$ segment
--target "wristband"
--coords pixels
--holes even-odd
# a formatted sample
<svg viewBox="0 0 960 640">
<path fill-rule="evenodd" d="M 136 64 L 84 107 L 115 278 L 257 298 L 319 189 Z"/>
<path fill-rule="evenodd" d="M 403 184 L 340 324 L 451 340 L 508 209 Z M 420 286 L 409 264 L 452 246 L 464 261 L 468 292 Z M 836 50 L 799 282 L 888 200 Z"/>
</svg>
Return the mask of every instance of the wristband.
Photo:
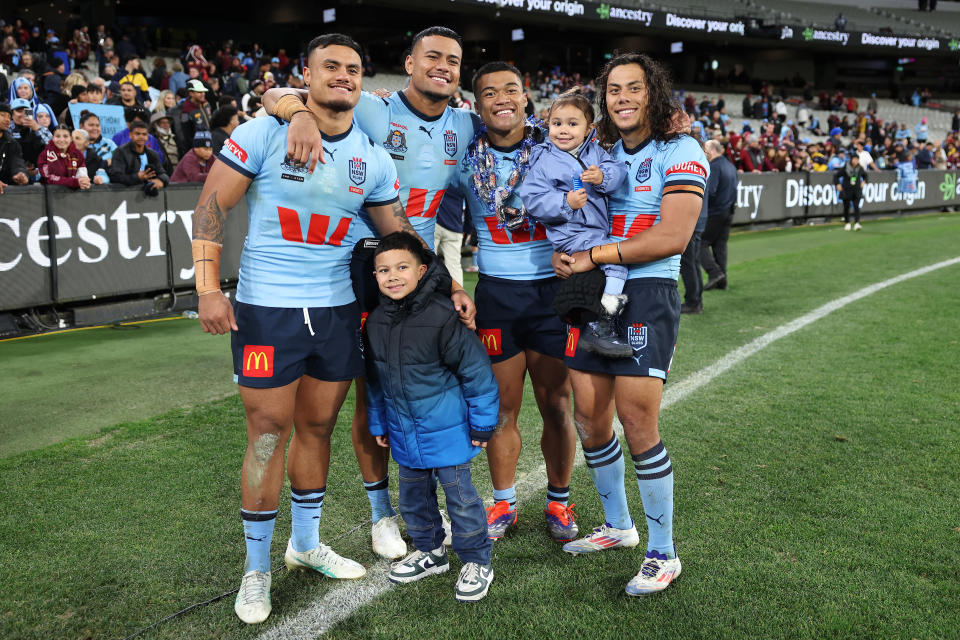
<svg viewBox="0 0 960 640">
<path fill-rule="evenodd" d="M 620 242 L 617 242 L 616 245 L 618 257 L 618 261 L 621 265 L 623 262 L 623 260 L 621 251 L 620 246 Z"/>
<path fill-rule="evenodd" d="M 590 259 L 594 266 L 599 266 L 597 262 L 594 260 L 593 255 L 593 249 L 596 247 L 591 247 L 588 253 L 588 255 Z"/>
<path fill-rule="evenodd" d="M 192 250 L 195 272 L 196 288 L 198 295 L 205 295 L 220 290 L 219 276 L 222 245 L 211 241 L 195 239 L 192 243 Z"/>
<path fill-rule="evenodd" d="M 288 94 L 281 97 L 274 105 L 273 114 L 285 121 L 290 122 L 293 116 L 298 112 L 309 111 L 297 95 L 292 94 Z"/>
<path fill-rule="evenodd" d="M 602 245 L 595 247 L 596 253 L 591 253 L 591 259 L 595 261 L 595 264 L 618 264 L 622 262 L 619 258 L 620 256 L 616 242 L 610 244 Z"/>
</svg>

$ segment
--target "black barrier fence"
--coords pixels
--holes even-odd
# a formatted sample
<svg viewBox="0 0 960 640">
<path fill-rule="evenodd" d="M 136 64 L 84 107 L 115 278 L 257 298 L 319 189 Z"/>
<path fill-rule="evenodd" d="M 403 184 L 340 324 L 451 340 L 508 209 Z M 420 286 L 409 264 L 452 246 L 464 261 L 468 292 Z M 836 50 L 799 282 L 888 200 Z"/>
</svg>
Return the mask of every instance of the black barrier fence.
<svg viewBox="0 0 960 640">
<path fill-rule="evenodd" d="M 154 197 L 145 196 L 141 188 L 105 186 L 80 192 L 61 187 L 7 187 L 0 199 L 0 311 L 192 287 L 194 277 L 191 252 L 192 214 L 200 195 L 201 185 L 171 185 Z M 734 225 L 767 224 L 841 215 L 842 205 L 833 186 L 834 173 L 794 173 L 778 174 L 740 174 L 734 218 Z M 864 185 L 861 209 L 865 214 L 932 209 L 960 205 L 957 171 L 920 170 L 916 194 L 900 193 L 894 171 L 868 172 L 868 182 Z M 227 217 L 221 273 L 225 283 L 236 279 L 248 220 L 246 205 L 243 200 Z"/>
<path fill-rule="evenodd" d="M 200 194 L 201 185 L 169 185 L 154 197 L 146 196 L 141 188 L 105 186 L 85 191 L 50 186 L 8 187 L 0 198 L 0 311 L 51 304 L 95 300 L 99 298 L 155 292 L 192 286 L 194 276 L 191 251 L 192 215 Z M 227 249 L 221 267 L 221 276 L 226 283 L 237 278 L 240 253 L 247 226 L 246 203 L 242 201 L 227 217 L 225 243 Z"/>
</svg>

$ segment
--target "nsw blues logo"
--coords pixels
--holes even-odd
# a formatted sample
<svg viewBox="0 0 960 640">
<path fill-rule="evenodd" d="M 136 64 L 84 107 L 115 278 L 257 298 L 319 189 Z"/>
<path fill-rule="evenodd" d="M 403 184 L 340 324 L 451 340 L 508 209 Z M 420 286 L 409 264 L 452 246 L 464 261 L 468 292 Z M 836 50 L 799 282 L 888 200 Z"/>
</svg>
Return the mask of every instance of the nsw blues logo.
<svg viewBox="0 0 960 640">
<path fill-rule="evenodd" d="M 366 162 L 357 157 L 353 157 L 349 162 L 349 176 L 351 181 L 357 185 L 360 185 L 364 183 L 366 178 Z"/>
<path fill-rule="evenodd" d="M 444 135 L 444 147 L 446 154 L 452 157 L 456 155 L 458 147 L 457 140 L 457 133 L 453 130 L 445 130 Z"/>
<path fill-rule="evenodd" d="M 641 323 L 631 323 L 627 328 L 627 337 L 629 345 L 633 348 L 635 354 L 633 358 L 639 366 L 641 355 L 636 354 L 647 346 L 647 327 Z"/>
<path fill-rule="evenodd" d="M 652 158 L 648 157 L 639 165 L 636 175 L 636 180 L 641 183 L 645 182 L 650 178 L 651 172 Z"/>
</svg>

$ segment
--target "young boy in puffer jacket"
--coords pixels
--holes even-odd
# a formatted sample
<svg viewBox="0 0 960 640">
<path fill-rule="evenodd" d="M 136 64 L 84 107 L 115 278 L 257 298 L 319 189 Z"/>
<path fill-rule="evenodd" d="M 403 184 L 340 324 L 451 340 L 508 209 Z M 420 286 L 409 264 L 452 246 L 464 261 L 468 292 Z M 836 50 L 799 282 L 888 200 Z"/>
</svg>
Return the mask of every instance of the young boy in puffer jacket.
<svg viewBox="0 0 960 640">
<path fill-rule="evenodd" d="M 485 446 L 498 422 L 499 394 L 488 356 L 478 337 L 462 324 L 448 297 L 451 281 L 441 261 L 428 254 L 415 236 L 399 231 L 383 238 L 374 254 L 375 274 L 382 300 L 366 320 L 368 417 L 370 432 L 381 446 L 390 446 L 399 468 L 399 508 L 416 550 L 392 566 L 388 578 L 395 583 L 412 582 L 450 569 L 436 491 L 437 478 L 443 486 L 453 531 L 453 548 L 463 563 L 456 586 L 456 598 L 463 602 L 483 599 L 494 576 L 490 563 L 491 543 L 487 536 L 486 510 L 470 476 L 471 461 Z"/>
</svg>

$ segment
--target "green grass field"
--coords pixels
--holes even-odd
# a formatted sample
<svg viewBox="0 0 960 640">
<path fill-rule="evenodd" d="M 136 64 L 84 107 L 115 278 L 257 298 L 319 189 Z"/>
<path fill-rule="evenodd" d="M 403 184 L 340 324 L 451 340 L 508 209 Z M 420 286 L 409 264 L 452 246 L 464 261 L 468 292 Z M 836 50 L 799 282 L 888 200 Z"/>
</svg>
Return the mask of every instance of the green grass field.
<svg viewBox="0 0 960 640">
<path fill-rule="evenodd" d="M 955 294 L 960 265 L 953 265 L 881 290 L 779 340 L 664 411 L 660 427 L 676 471 L 676 540 L 684 568 L 682 577 L 664 594 L 644 599 L 628 599 L 621 589 L 638 568 L 643 551 L 613 551 L 595 556 L 568 557 L 549 539 L 543 525 L 543 491 L 521 497 L 519 526 L 494 546 L 495 583 L 484 602 L 464 606 L 452 598 L 458 560 L 445 575 L 388 590 L 327 632 L 333 638 L 641 637 L 702 638 L 855 637 L 960 638 L 960 370 L 960 297 Z M 244 552 L 239 517 L 239 466 L 245 444 L 242 406 L 231 382 L 228 340 L 204 335 L 195 321 L 178 319 L 127 330 L 98 329 L 0 343 L 0 489 L 5 497 L 0 523 L 0 569 L 7 582 L 0 595 L 0 638 L 122 638 L 176 611 L 238 587 Z M 705 293 L 705 314 L 684 319 L 670 380 L 681 381 L 754 339 L 838 297 L 923 266 L 960 256 L 960 214 L 937 215 L 868 222 L 861 233 L 844 233 L 837 225 L 739 234 L 731 238 L 730 290 Z M 289 619 L 342 584 L 319 576 L 274 571 L 272 617 L 252 629 L 235 619 L 232 596 L 186 613 L 143 634 L 147 638 L 251 638 Z M 350 444 L 348 399 L 337 430 L 320 535 L 340 552 L 373 568 L 386 566 L 369 551 L 368 507 Z M 602 523 L 602 510 L 584 466 L 576 467 L 571 489 L 582 530 Z M 529 392 L 520 422 L 526 440 L 519 473 L 533 473 L 540 465 L 538 415 Z M 274 568 L 280 567 L 290 521 L 284 495 L 274 538 Z M 491 495 L 484 456 L 473 467 L 482 494 Z M 639 495 L 629 472 L 627 492 L 633 514 L 642 517 Z"/>
</svg>

